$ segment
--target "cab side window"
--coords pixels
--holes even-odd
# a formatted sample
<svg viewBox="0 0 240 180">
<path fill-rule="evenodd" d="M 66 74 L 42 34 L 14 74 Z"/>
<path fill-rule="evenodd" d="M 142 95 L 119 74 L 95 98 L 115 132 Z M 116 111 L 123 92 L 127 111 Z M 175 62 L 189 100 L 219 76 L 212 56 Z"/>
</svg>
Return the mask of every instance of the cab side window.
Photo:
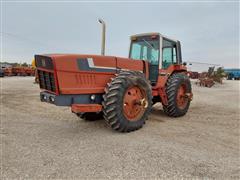
<svg viewBox="0 0 240 180">
<path fill-rule="evenodd" d="M 162 56 L 162 67 L 163 69 L 167 69 L 170 65 L 175 64 L 177 63 L 176 52 L 176 42 L 171 41 L 166 39 L 163 39 L 163 48 L 162 53 L 163 51 Z"/>
</svg>

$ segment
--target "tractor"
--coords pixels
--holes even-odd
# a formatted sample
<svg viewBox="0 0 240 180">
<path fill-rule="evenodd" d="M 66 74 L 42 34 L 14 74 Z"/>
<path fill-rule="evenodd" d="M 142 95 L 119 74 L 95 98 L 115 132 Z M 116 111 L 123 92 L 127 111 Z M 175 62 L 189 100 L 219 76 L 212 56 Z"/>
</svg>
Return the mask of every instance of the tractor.
<svg viewBox="0 0 240 180">
<path fill-rule="evenodd" d="M 72 112 L 83 119 L 92 121 L 93 120 L 104 118 L 107 124 L 113 129 L 120 132 L 130 132 L 140 129 L 145 123 L 151 111 L 152 105 L 160 101 L 163 106 L 163 110 L 169 117 L 179 117 L 185 115 L 189 108 L 192 97 L 191 83 L 187 74 L 186 64 L 182 63 L 181 48 L 180 41 L 169 38 L 159 33 L 147 33 L 134 35 L 130 37 L 130 49 L 128 58 L 109 56 L 105 56 L 105 24 L 103 20 L 99 20 L 103 27 L 102 44 L 102 51 L 101 55 L 72 54 L 57 54 L 35 55 L 36 64 L 40 87 L 42 91 L 40 93 L 40 100 L 49 103 L 59 106 L 70 106 Z"/>
</svg>

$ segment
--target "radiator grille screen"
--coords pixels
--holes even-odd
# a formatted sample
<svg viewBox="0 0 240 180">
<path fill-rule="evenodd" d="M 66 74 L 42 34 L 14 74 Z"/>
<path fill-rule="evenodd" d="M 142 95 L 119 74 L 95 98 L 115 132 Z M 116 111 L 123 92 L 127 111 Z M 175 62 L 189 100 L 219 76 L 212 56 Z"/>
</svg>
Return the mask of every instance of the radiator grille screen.
<svg viewBox="0 0 240 180">
<path fill-rule="evenodd" d="M 55 84 L 54 75 L 53 73 L 39 70 L 38 69 L 39 83 L 41 89 L 45 89 L 50 91 L 55 92 L 56 90 Z"/>
</svg>

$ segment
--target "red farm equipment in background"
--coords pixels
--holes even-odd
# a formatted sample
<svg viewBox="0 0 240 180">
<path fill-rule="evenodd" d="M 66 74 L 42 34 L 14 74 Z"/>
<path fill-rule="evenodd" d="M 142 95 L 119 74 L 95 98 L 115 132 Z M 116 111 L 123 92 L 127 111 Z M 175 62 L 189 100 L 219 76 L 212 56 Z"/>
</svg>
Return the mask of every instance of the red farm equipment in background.
<svg viewBox="0 0 240 180">
<path fill-rule="evenodd" d="M 6 76 L 34 76 L 35 72 L 33 68 L 31 67 L 27 67 L 19 66 L 17 67 L 10 67 L 2 69 L 4 70 L 5 77 Z"/>
<path fill-rule="evenodd" d="M 199 77 L 199 73 L 198 72 L 188 71 L 188 74 L 189 78 L 194 79 L 198 79 Z"/>
<path fill-rule="evenodd" d="M 12 69 L 12 67 L 8 67 L 3 69 L 5 77 L 6 76 L 13 76 Z"/>
<path fill-rule="evenodd" d="M 18 67 L 12 67 L 12 71 L 13 75 L 18 76 L 34 76 L 34 69 L 30 67 L 24 67 L 20 66 Z"/>
</svg>

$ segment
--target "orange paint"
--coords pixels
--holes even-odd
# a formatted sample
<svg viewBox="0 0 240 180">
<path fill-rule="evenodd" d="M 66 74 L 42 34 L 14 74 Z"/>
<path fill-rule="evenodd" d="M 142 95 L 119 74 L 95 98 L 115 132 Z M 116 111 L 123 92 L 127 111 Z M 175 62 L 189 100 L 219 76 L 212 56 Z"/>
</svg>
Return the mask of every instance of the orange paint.
<svg viewBox="0 0 240 180">
<path fill-rule="evenodd" d="M 100 112 L 102 110 L 102 106 L 98 104 L 72 104 L 71 108 L 72 112 L 76 113 L 85 112 Z"/>
</svg>

